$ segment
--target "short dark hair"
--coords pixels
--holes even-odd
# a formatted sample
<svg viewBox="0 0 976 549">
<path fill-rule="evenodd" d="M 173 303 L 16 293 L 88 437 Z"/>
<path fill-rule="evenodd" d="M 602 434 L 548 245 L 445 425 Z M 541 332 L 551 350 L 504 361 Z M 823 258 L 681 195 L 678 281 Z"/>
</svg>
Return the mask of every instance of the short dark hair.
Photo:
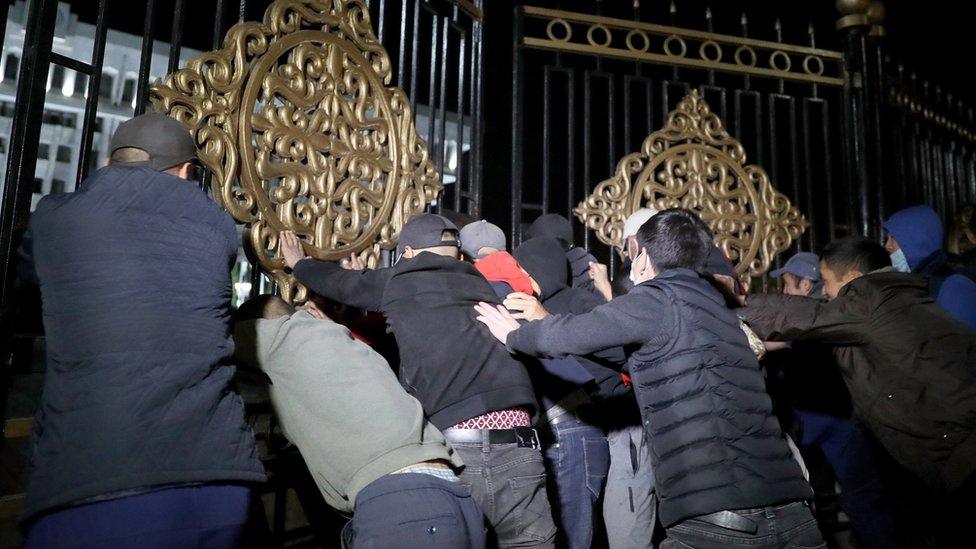
<svg viewBox="0 0 976 549">
<path fill-rule="evenodd" d="M 696 213 L 688 210 L 677 208 L 672 208 L 660 212 L 643 224 L 637 232 L 637 240 L 641 248 L 645 248 L 652 263 L 658 271 L 676 268 L 684 268 L 701 271 L 714 244 L 712 232 Z"/>
<path fill-rule="evenodd" d="M 291 315 L 296 311 L 295 307 L 278 296 L 272 295 L 260 295 L 246 301 L 237 308 L 233 319 L 235 322 L 242 321 L 274 318 Z"/>
<path fill-rule="evenodd" d="M 134 147 L 120 147 L 112 152 L 110 156 L 110 163 L 117 163 L 147 162 L 150 160 L 150 156 L 148 152 L 140 148 Z"/>
<path fill-rule="evenodd" d="M 837 276 L 842 276 L 853 270 L 866 274 L 883 268 L 891 266 L 890 256 L 880 244 L 870 239 L 860 236 L 850 236 L 831 241 L 820 254 L 821 261 Z"/>
</svg>

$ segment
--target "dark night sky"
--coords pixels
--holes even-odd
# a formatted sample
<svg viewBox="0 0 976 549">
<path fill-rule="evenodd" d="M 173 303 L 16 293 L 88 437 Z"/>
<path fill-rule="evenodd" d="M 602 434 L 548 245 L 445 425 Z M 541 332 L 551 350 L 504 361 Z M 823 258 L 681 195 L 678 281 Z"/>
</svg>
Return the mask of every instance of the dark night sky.
<svg viewBox="0 0 976 549">
<path fill-rule="evenodd" d="M 886 0 L 887 16 L 885 23 L 888 33 L 888 50 L 894 59 L 900 59 L 934 81 L 944 82 L 976 104 L 976 87 L 968 73 L 968 64 L 963 61 L 971 50 L 971 19 L 958 12 L 960 2 L 947 0 Z M 833 26 L 837 17 L 832 0 L 744 0 L 738 3 L 727 0 L 676 0 L 679 25 L 695 28 L 704 28 L 703 18 L 704 6 L 710 4 L 715 12 L 715 31 L 738 34 L 740 7 L 744 5 L 749 16 L 750 35 L 759 38 L 772 38 L 772 22 L 775 17 L 782 17 L 787 41 L 805 40 L 806 23 L 812 20 L 816 28 L 819 46 L 835 49 L 839 48 L 838 35 Z M 199 49 L 210 49 L 213 30 L 216 0 L 187 0 L 185 43 L 189 46 Z M 113 0 L 109 26 L 136 34 L 141 34 L 145 3 L 132 0 Z M 157 0 L 156 34 L 159 39 L 168 40 L 175 0 Z M 667 23 L 669 0 L 643 0 L 644 19 Z M 598 0 L 535 0 L 529 4 L 555 6 L 559 3 L 566 9 L 591 11 Z M 98 2 L 94 0 L 68 0 L 84 21 L 94 22 Z M 628 13 L 633 0 L 602 0 L 604 12 Z M 269 0 L 250 0 L 249 18 L 258 20 Z M 237 21 L 238 1 L 226 0 L 227 21 Z"/>
</svg>

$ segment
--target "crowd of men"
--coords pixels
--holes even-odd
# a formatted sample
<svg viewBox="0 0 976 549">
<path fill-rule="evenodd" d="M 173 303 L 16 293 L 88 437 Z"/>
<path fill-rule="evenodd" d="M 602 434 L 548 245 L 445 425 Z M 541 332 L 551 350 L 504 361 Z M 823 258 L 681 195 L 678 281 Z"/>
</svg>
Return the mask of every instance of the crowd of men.
<svg viewBox="0 0 976 549">
<path fill-rule="evenodd" d="M 23 525 L 27 547 L 233 547 L 257 544 L 253 530 L 254 486 L 267 480 L 234 383 L 235 368 L 263 375 L 278 423 L 298 449 L 326 504 L 351 517 L 335 543 L 347 547 L 788 548 L 827 547 L 813 511 L 813 494 L 803 456 L 819 449 L 832 470 L 858 547 L 959 547 L 976 493 L 976 282 L 948 261 L 939 216 L 927 205 L 903 210 L 886 221 L 886 245 L 861 237 L 840 238 L 817 254 L 797 253 L 771 274 L 782 281 L 782 294 L 749 294 L 706 223 L 688 209 L 638 210 L 624 225 L 623 274 L 611 281 L 606 267 L 575 243 L 571 222 L 553 213 L 537 219 L 511 251 L 502 230 L 484 219 L 459 228 L 441 215 L 417 214 L 402 227 L 392 266 L 367 270 L 355 255 L 340 263 L 308 258 L 301 238 L 288 230 L 275 235 L 284 264 L 312 296 L 301 308 L 269 294 L 253 298 L 231 312 L 229 271 L 239 245 L 233 221 L 191 180 L 197 151 L 179 121 L 149 113 L 122 124 L 113 138 L 110 160 L 73 193 L 44 197 L 34 214 L 21 250 L 42 293 L 48 360 L 42 403 L 36 420 Z M 360 319 L 365 312 L 381 314 L 394 345 L 367 334 Z"/>
</svg>

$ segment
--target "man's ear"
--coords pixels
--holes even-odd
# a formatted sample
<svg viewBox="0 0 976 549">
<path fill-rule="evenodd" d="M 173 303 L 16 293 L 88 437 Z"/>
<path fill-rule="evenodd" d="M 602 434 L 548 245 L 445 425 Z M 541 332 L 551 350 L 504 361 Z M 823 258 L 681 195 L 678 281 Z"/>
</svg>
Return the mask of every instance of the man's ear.
<svg viewBox="0 0 976 549">
<path fill-rule="evenodd" d="M 862 277 L 865 274 L 856 269 L 852 269 L 843 275 L 841 280 L 844 285 L 858 278 Z"/>
<path fill-rule="evenodd" d="M 807 278 L 801 278 L 799 285 L 799 288 L 802 293 L 809 296 L 814 287 L 813 281 Z"/>
</svg>

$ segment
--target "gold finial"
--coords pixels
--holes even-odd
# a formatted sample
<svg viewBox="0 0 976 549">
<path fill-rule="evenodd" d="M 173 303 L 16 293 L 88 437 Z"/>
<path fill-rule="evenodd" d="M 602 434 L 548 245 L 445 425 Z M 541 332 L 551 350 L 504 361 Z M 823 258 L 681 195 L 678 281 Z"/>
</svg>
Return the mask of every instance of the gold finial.
<svg viewBox="0 0 976 549">
<path fill-rule="evenodd" d="M 866 26 L 870 24 L 867 13 L 870 6 L 871 0 L 836 0 L 835 7 L 842 17 L 837 21 L 836 25 L 838 30 L 856 26 Z"/>
</svg>

